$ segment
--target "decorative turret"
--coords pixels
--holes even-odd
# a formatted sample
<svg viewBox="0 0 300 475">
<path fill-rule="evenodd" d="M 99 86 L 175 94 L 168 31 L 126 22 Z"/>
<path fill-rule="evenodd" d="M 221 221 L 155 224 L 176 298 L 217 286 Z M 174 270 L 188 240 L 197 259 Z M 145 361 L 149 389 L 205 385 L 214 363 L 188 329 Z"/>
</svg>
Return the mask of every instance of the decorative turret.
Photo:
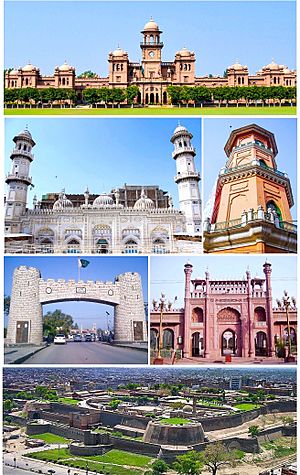
<svg viewBox="0 0 300 475">
<path fill-rule="evenodd" d="M 142 50 L 142 55 L 143 75 L 145 78 L 156 79 L 161 78 L 161 64 L 163 43 L 160 40 L 160 35 L 163 31 L 160 31 L 158 26 L 155 21 L 151 18 L 149 22 L 147 22 L 142 31 L 143 37 L 143 41 L 140 45 Z"/>
<path fill-rule="evenodd" d="M 20 217 L 25 213 L 27 201 L 28 186 L 33 186 L 31 177 L 29 175 L 30 165 L 35 157 L 32 153 L 32 148 L 36 144 L 27 128 L 13 138 L 15 145 L 10 157 L 12 161 L 11 172 L 7 175 L 6 180 L 8 187 L 6 206 L 5 210 L 6 232 L 20 232 Z"/>
<path fill-rule="evenodd" d="M 186 229 L 189 234 L 194 235 L 201 232 L 201 202 L 199 186 L 200 174 L 196 169 L 194 159 L 196 152 L 191 142 L 193 136 L 183 125 L 178 125 L 175 130 L 171 139 L 171 141 L 174 145 L 174 149 L 172 156 L 176 161 L 176 169 L 177 173 L 175 177 L 175 181 L 178 185 L 179 201 L 180 209 L 184 214 L 186 218 Z"/>
</svg>

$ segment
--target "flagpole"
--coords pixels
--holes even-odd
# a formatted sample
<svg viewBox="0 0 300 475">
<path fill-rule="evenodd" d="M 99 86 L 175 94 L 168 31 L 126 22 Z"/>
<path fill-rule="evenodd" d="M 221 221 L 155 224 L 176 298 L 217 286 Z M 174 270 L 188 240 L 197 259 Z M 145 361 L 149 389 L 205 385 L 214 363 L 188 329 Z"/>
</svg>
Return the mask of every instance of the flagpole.
<svg viewBox="0 0 300 475">
<path fill-rule="evenodd" d="M 80 266 L 81 268 L 80 264 L 80 260 L 78 257 L 78 281 L 80 281 Z"/>
</svg>

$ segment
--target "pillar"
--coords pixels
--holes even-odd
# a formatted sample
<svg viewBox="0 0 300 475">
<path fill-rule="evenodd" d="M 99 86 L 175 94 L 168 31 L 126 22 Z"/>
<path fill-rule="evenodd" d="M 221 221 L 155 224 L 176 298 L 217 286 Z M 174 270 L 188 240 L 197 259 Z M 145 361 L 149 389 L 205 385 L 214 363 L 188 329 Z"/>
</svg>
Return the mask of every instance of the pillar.
<svg viewBox="0 0 300 475">
<path fill-rule="evenodd" d="M 191 344 L 190 339 L 191 316 L 190 301 L 191 296 L 190 295 L 191 276 L 193 269 L 192 264 L 188 263 L 184 265 L 185 281 L 185 286 L 184 309 L 184 330 L 183 353 L 183 357 L 189 357 L 191 352 L 190 349 Z"/>
<path fill-rule="evenodd" d="M 133 273 L 127 272 L 116 277 L 115 282 L 116 286 L 119 290 L 120 303 L 115 307 L 114 326 L 114 342 L 122 342 L 147 341 L 147 326 L 145 312 L 141 278 L 139 274 L 135 272 Z"/>
<path fill-rule="evenodd" d="M 39 295 L 39 287 L 40 271 L 33 267 L 20 266 L 14 270 L 12 291 L 7 333 L 7 341 L 12 344 L 21 343 L 26 343 L 38 345 L 42 344 L 43 340 L 43 331 L 42 308 Z"/>
<path fill-rule="evenodd" d="M 266 262 L 263 266 L 264 273 L 266 277 L 266 312 L 268 331 L 268 356 L 274 356 L 275 354 L 274 331 L 272 318 L 273 314 L 272 305 L 272 298 L 271 275 L 272 269 L 270 263 Z"/>
</svg>

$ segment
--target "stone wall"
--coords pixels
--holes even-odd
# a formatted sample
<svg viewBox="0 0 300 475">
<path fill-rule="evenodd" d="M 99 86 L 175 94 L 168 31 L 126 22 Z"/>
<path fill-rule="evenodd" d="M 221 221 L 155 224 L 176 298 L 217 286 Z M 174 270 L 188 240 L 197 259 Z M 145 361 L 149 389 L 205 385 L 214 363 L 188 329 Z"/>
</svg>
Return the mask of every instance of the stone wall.
<svg viewBox="0 0 300 475">
<path fill-rule="evenodd" d="M 182 425 L 169 425 L 162 422 L 149 422 L 144 437 L 144 442 L 151 442 L 159 445 L 180 446 L 191 446 L 203 442 L 205 438 L 203 430 L 201 423 L 194 423 Z"/>
</svg>

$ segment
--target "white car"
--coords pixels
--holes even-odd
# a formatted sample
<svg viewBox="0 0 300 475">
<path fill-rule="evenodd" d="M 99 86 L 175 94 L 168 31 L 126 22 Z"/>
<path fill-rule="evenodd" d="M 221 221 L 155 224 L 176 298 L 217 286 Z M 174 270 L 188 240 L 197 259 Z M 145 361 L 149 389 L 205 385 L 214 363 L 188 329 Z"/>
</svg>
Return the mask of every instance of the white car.
<svg viewBox="0 0 300 475">
<path fill-rule="evenodd" d="M 57 334 L 54 338 L 54 344 L 66 344 L 66 338 L 64 334 Z"/>
</svg>

